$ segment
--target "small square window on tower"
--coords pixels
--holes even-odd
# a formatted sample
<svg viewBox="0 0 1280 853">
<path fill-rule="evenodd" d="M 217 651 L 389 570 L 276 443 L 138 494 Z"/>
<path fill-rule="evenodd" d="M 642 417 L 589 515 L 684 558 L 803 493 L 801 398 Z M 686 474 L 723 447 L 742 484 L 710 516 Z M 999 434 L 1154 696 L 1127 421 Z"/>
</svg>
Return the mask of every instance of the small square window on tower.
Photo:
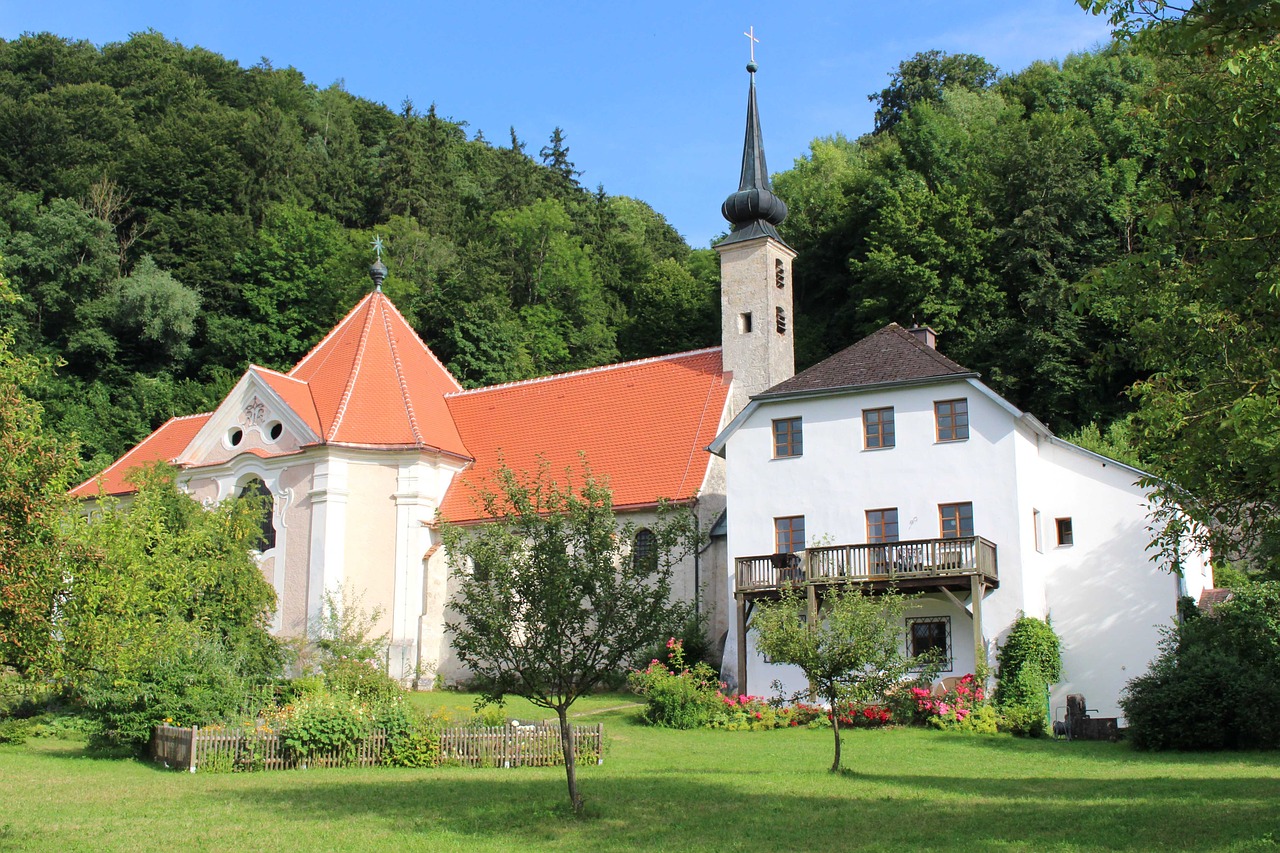
<svg viewBox="0 0 1280 853">
<path fill-rule="evenodd" d="M 739 315 L 739 332 L 745 334 L 752 332 L 752 312 L 744 312 Z"/>
<path fill-rule="evenodd" d="M 1056 518 L 1057 545 L 1061 546 L 1068 546 L 1073 545 L 1073 528 L 1072 519 L 1068 517 L 1066 518 Z"/>
<path fill-rule="evenodd" d="M 775 259 L 775 283 L 778 288 L 782 288 L 786 285 L 785 265 L 782 259 Z"/>
<path fill-rule="evenodd" d="M 776 331 L 780 334 L 785 334 L 787 327 L 787 322 L 785 310 L 780 306 L 775 308 L 776 316 Z"/>
</svg>

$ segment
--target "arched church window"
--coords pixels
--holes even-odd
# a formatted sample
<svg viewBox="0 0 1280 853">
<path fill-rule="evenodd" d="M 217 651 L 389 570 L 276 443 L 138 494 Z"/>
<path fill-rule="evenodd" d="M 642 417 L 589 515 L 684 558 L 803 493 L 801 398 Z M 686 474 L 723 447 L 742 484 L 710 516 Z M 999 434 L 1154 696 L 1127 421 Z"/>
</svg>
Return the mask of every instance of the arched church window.
<svg viewBox="0 0 1280 853">
<path fill-rule="evenodd" d="M 276 531 L 273 515 L 273 495 L 262 479 L 255 477 L 246 482 L 239 493 L 239 497 L 261 497 L 264 509 L 261 524 L 261 535 L 259 550 L 264 552 L 275 547 L 276 543 Z"/>
<path fill-rule="evenodd" d="M 657 570 L 657 544 L 655 535 L 649 528 L 641 528 L 635 534 L 633 546 L 633 563 L 637 568 Z"/>
</svg>

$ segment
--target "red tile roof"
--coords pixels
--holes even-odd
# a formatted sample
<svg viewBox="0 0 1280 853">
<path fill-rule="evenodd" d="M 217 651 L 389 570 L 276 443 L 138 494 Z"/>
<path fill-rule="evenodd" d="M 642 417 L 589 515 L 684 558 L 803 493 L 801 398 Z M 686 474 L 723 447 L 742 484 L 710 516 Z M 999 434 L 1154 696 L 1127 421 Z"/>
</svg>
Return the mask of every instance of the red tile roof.
<svg viewBox="0 0 1280 853">
<path fill-rule="evenodd" d="M 580 454 L 584 454 L 594 473 L 609 477 L 615 507 L 650 505 L 660 499 L 683 500 L 694 497 L 703 484 L 710 456 L 705 448 L 715 436 L 729 389 L 718 347 L 452 394 L 445 399 L 466 445 L 475 455 L 475 464 L 453 482 L 441 506 L 442 517 L 458 523 L 483 517 L 473 502 L 477 488 L 491 488 L 491 474 L 503 461 L 515 471 L 536 470 L 540 456 L 546 459 L 554 473 L 581 469 Z"/>
<path fill-rule="evenodd" d="M 394 446 L 423 446 L 466 457 L 467 452 L 444 402 L 443 395 L 462 389 L 381 291 L 370 293 L 287 375 L 308 384 L 322 428 L 321 435 L 326 443 L 381 447 Z"/>
<path fill-rule="evenodd" d="M 609 477 L 617 507 L 650 505 L 661 499 L 684 500 L 694 497 L 703 484 L 710 455 L 705 449 L 717 432 L 729 389 L 719 348 L 659 357 L 465 392 L 380 291 L 365 297 L 288 375 L 253 365 L 251 369 L 328 444 L 381 448 L 430 448 L 476 462 L 453 483 L 441 508 L 445 517 L 458 522 L 477 518 L 470 501 L 476 486 L 485 487 L 500 458 L 517 470 L 535 470 L 541 455 L 557 472 L 578 467 L 583 453 L 596 473 Z M 151 461 L 177 459 L 212 415 L 205 414 L 171 420 L 106 470 L 72 491 L 82 498 L 97 494 L 99 480 L 110 495 L 133 491 L 125 479 L 129 469 Z"/>
<path fill-rule="evenodd" d="M 83 498 L 96 497 L 100 492 L 111 495 L 132 493 L 137 489 L 127 480 L 131 471 L 148 463 L 159 461 L 172 462 L 186 447 L 211 416 L 211 412 L 172 418 L 110 466 L 71 490 L 73 496 Z"/>
</svg>

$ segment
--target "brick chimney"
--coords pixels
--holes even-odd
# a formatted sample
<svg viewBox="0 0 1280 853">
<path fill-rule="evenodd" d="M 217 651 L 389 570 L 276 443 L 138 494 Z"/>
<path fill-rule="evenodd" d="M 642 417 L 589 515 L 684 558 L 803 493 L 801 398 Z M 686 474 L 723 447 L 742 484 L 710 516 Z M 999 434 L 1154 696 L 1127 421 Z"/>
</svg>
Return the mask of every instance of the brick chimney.
<svg viewBox="0 0 1280 853">
<path fill-rule="evenodd" d="M 937 332 L 930 327 L 916 325 L 907 330 L 911 334 L 919 341 L 926 346 L 936 350 Z"/>
</svg>

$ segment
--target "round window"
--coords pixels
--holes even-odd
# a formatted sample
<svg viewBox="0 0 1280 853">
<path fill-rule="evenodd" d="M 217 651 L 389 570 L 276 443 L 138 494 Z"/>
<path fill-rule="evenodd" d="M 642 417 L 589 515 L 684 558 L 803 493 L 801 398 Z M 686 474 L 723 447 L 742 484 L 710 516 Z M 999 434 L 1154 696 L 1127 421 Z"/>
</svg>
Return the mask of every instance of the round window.
<svg viewBox="0 0 1280 853">
<path fill-rule="evenodd" d="M 229 445 L 233 447 L 237 446 L 243 441 L 243 431 L 239 428 L 232 428 L 229 432 L 227 438 Z"/>
<path fill-rule="evenodd" d="M 268 428 L 268 434 L 271 441 L 275 441 L 279 439 L 283 432 L 283 427 L 281 423 L 277 421 L 270 424 Z"/>
</svg>

